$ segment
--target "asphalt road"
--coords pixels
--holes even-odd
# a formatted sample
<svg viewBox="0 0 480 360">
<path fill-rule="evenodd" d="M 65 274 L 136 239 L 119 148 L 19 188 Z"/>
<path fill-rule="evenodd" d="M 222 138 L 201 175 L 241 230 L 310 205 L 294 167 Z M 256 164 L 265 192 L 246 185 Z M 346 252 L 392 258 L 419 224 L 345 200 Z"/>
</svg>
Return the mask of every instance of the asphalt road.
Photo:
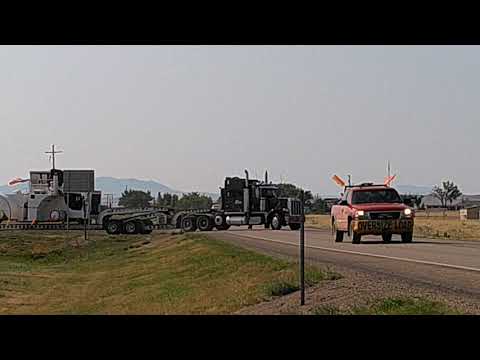
<svg viewBox="0 0 480 360">
<path fill-rule="evenodd" d="M 382 243 L 381 237 L 371 236 L 362 237 L 362 244 L 353 244 L 346 238 L 343 243 L 335 243 L 329 231 L 306 229 L 305 238 L 306 247 L 305 254 L 307 262 L 330 266 L 337 269 L 341 273 L 342 269 L 368 273 L 393 280 L 399 280 L 421 286 L 442 290 L 470 298 L 475 301 L 480 301 L 480 241 L 458 241 L 452 240 L 414 239 L 412 243 L 401 243 L 399 237 L 395 236 L 391 243 Z M 287 230 L 274 231 L 261 228 L 250 230 L 241 228 L 220 232 L 215 231 L 208 234 L 210 236 L 270 255 L 298 259 L 299 249 L 299 232 Z"/>
</svg>

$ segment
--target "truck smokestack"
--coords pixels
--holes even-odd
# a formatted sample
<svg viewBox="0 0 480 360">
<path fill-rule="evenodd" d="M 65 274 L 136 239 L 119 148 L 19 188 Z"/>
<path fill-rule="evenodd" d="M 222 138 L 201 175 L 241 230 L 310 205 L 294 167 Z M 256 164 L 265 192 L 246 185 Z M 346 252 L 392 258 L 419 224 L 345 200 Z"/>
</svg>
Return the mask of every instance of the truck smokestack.
<svg viewBox="0 0 480 360">
<path fill-rule="evenodd" d="M 245 181 L 245 185 L 248 189 L 249 183 L 249 174 L 247 170 L 245 168 L 245 173 L 246 177 Z"/>
<path fill-rule="evenodd" d="M 265 171 L 265 184 L 268 184 L 268 171 Z"/>
</svg>

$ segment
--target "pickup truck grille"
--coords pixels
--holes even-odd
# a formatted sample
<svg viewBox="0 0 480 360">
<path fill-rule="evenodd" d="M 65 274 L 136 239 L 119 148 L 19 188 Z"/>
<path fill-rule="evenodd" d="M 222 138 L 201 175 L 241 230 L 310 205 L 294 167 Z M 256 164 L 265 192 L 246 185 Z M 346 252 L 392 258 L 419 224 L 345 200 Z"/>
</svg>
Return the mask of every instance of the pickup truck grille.
<svg viewBox="0 0 480 360">
<path fill-rule="evenodd" d="M 400 212 L 371 212 L 369 213 L 371 221 L 372 220 L 378 220 L 395 219 L 399 219 L 400 217 Z"/>
</svg>

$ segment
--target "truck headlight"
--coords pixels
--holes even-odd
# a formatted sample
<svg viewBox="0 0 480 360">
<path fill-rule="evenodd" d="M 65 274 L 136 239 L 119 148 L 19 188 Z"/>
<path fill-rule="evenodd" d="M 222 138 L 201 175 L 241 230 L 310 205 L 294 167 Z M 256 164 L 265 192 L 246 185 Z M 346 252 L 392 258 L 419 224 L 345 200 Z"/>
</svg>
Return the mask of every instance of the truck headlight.
<svg viewBox="0 0 480 360">
<path fill-rule="evenodd" d="M 358 210 L 356 213 L 357 217 L 365 216 L 363 215 L 365 214 L 363 210 Z"/>
<path fill-rule="evenodd" d="M 408 208 L 404 210 L 404 215 L 407 216 L 411 216 L 412 214 L 412 210 Z"/>
</svg>

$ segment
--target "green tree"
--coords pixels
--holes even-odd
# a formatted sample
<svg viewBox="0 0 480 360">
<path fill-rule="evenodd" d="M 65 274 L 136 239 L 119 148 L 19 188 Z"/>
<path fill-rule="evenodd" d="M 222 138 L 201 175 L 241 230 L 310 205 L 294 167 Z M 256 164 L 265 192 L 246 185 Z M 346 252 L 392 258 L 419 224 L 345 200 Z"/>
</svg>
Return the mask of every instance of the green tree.
<svg viewBox="0 0 480 360">
<path fill-rule="evenodd" d="M 129 208 L 135 208 L 139 207 L 144 208 L 151 206 L 150 202 L 154 199 L 151 195 L 150 191 L 146 192 L 139 190 L 130 190 L 126 189 L 122 194 L 119 200 L 119 205 Z"/>
<path fill-rule="evenodd" d="M 213 203 L 212 199 L 208 196 L 202 195 L 196 192 L 192 192 L 184 195 L 180 199 L 176 200 L 175 209 L 181 210 L 196 209 L 210 209 Z"/>
<path fill-rule="evenodd" d="M 281 183 L 283 184 L 278 184 L 279 190 L 279 197 L 285 197 L 300 198 L 300 194 L 303 189 L 292 184 L 286 183 Z M 305 206 L 307 206 L 313 202 L 314 198 L 311 192 L 311 191 L 306 190 L 304 194 L 305 204 Z"/>
<path fill-rule="evenodd" d="M 443 208 L 447 207 L 447 202 L 449 201 L 451 206 L 453 201 L 462 195 L 462 193 L 459 189 L 457 185 L 450 181 L 446 181 L 442 182 L 442 187 L 435 186 L 432 191 L 432 196 L 440 200 L 441 204 Z"/>
<path fill-rule="evenodd" d="M 316 195 L 306 207 L 306 213 L 317 214 L 325 214 L 326 212 L 326 204 L 324 200 L 318 195 Z"/>
</svg>

